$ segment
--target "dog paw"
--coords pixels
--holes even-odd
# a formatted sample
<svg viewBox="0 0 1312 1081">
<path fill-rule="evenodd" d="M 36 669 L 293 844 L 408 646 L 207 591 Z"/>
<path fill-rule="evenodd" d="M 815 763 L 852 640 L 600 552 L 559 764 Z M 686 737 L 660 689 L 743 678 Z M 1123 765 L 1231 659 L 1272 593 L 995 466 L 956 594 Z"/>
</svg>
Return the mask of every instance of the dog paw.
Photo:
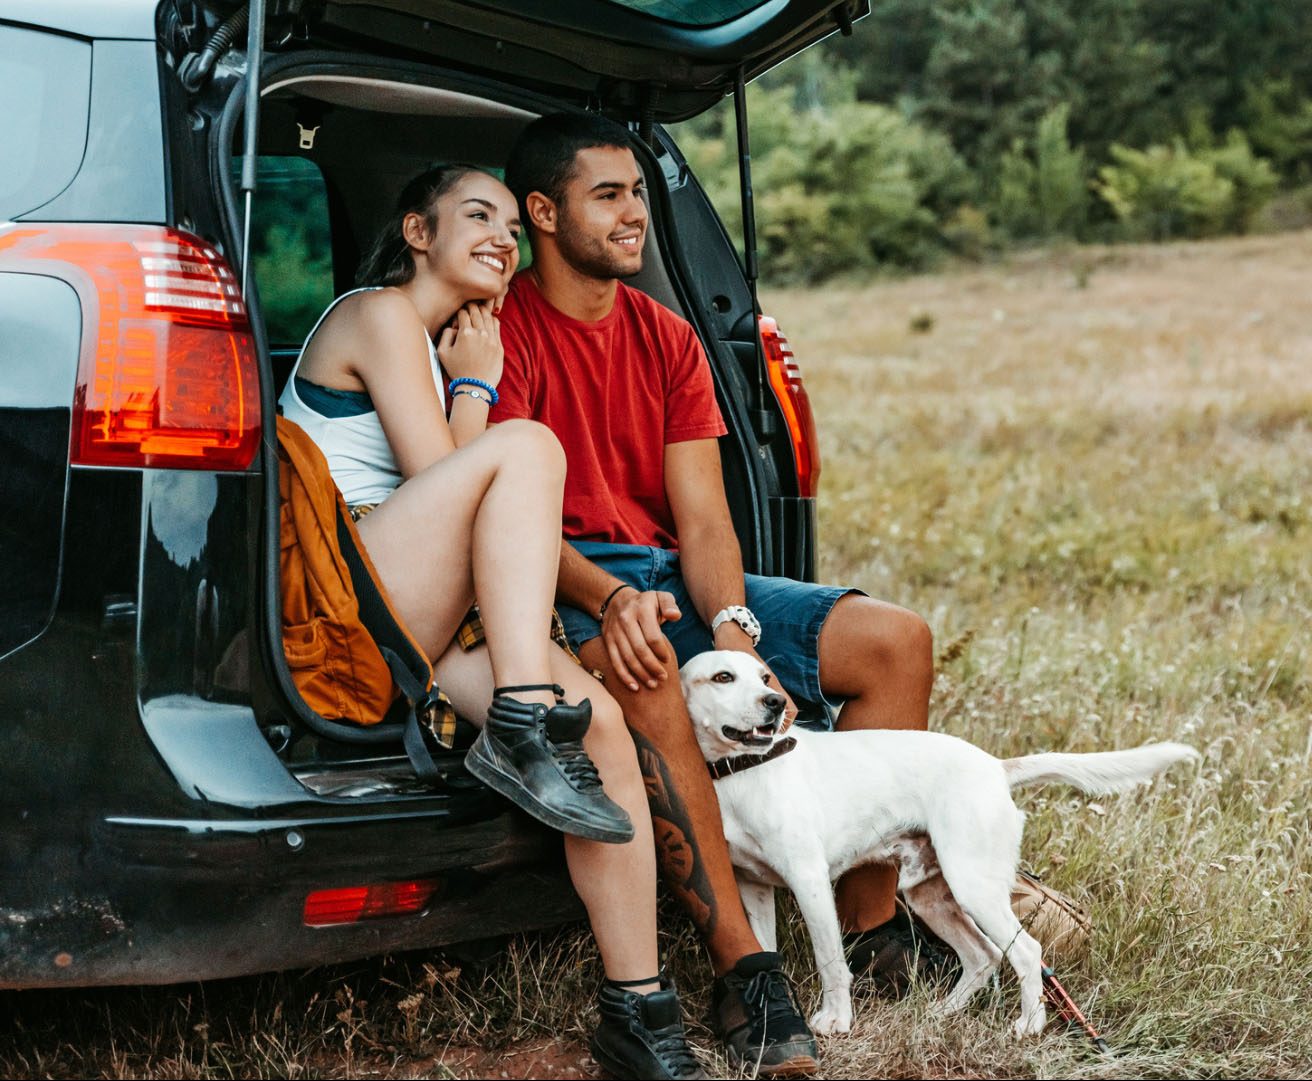
<svg viewBox="0 0 1312 1081">
<path fill-rule="evenodd" d="M 850 1008 L 846 1011 L 825 1007 L 816 1012 L 810 1019 L 810 1027 L 815 1035 L 831 1035 L 850 1033 L 852 1020 Z"/>
<path fill-rule="evenodd" d="M 1027 1015 L 1023 1015 L 1013 1024 L 1013 1031 L 1017 1039 L 1024 1039 L 1041 1035 L 1046 1025 L 1046 1012 L 1040 1009 Z"/>
</svg>

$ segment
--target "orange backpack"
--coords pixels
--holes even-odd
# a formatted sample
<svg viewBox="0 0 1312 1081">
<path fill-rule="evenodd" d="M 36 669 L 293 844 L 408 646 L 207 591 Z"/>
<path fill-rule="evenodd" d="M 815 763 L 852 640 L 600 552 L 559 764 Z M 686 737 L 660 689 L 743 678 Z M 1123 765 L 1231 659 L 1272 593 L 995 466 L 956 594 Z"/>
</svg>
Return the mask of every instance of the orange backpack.
<svg viewBox="0 0 1312 1081">
<path fill-rule="evenodd" d="M 417 773 L 426 780 L 437 780 L 439 775 L 426 746 L 421 726 L 447 750 L 454 744 L 455 718 L 449 702 L 435 685 L 431 663 L 395 613 L 320 449 L 299 426 L 279 415 L 277 424 L 280 504 L 280 572 L 284 653 L 299 695 L 319 719 L 353 725 L 380 726 L 399 694 L 406 698 L 407 712 L 403 725 L 387 725 L 401 739 Z"/>
</svg>

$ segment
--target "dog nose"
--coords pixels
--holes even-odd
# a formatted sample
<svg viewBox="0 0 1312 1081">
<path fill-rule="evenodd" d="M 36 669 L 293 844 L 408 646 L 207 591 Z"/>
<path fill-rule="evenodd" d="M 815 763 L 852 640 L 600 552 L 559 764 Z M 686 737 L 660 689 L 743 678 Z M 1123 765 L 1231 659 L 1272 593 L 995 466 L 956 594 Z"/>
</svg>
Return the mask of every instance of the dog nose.
<svg viewBox="0 0 1312 1081">
<path fill-rule="evenodd" d="M 768 713 L 773 714 L 776 720 L 781 717 L 786 707 L 787 700 L 783 695 L 775 693 L 771 693 L 762 697 L 762 706 Z"/>
</svg>

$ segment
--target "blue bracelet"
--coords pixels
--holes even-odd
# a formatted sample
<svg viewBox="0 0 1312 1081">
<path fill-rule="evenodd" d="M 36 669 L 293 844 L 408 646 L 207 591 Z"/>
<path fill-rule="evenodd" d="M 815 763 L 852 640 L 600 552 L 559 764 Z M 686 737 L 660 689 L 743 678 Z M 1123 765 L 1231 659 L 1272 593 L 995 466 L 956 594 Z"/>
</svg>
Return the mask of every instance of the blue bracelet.
<svg viewBox="0 0 1312 1081">
<path fill-rule="evenodd" d="M 464 385 L 476 386 L 486 391 L 490 398 L 490 403 L 493 407 L 498 403 L 499 397 L 496 388 L 487 382 L 476 378 L 466 377 L 459 377 L 452 380 L 448 385 L 448 392 L 454 392 L 457 387 Z"/>
</svg>

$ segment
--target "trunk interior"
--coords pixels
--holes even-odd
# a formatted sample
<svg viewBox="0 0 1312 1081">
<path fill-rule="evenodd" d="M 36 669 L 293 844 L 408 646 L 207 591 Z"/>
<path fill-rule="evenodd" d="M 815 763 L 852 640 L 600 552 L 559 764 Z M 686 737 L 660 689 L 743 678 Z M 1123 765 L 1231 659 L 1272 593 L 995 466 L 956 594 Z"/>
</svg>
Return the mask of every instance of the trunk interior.
<svg viewBox="0 0 1312 1081">
<path fill-rule="evenodd" d="M 356 266 L 403 185 L 418 172 L 440 162 L 467 162 L 498 173 L 522 127 L 539 115 L 562 106 L 511 87 L 391 61 L 337 54 L 302 54 L 266 60 L 261 104 L 258 182 L 251 218 L 251 260 L 257 295 L 251 302 L 252 318 L 261 324 L 266 347 L 266 424 L 271 430 L 274 406 L 308 331 L 333 298 L 353 286 Z M 716 372 L 722 406 L 732 432 L 724 448 L 726 482 L 748 569 L 758 569 L 767 548 L 760 491 L 768 484 L 749 423 L 732 419 L 747 410 L 752 362 L 740 346 L 725 342 L 734 321 L 743 326 L 751 304 L 740 274 L 717 294 L 705 314 L 682 283 L 670 204 L 671 193 L 705 201 L 699 190 L 689 191 L 689 177 L 672 144 L 662 143 L 643 162 L 653 200 L 643 272 L 629 282 L 698 325 Z M 267 534 L 266 622 L 276 694 L 267 731 L 298 781 L 325 798 L 407 798 L 424 792 L 396 739 L 377 742 L 380 733 L 316 721 L 295 693 L 278 646 L 277 524 Z M 225 198 L 227 232 L 239 252 L 241 213 L 235 189 L 240 170 L 241 131 L 238 119 L 242 84 L 236 82 L 213 129 L 210 162 Z M 466 783 L 456 754 L 443 766 L 453 789 Z M 277 523 L 276 476 L 270 476 L 266 518 Z M 461 724 L 462 747 L 472 741 L 474 728 Z"/>
</svg>

